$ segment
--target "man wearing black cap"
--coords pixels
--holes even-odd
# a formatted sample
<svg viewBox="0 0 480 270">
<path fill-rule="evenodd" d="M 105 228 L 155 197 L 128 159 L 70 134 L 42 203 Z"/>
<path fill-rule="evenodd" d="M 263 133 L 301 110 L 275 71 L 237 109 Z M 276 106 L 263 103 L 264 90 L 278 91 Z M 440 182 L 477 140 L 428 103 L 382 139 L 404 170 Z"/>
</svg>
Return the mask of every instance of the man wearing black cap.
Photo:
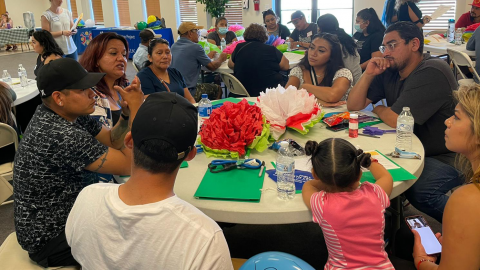
<svg viewBox="0 0 480 270">
<path fill-rule="evenodd" d="M 293 23 L 295 29 L 290 36 L 290 39 L 292 48 L 300 47 L 306 49 L 308 49 L 310 45 L 312 37 L 317 33 L 317 25 L 313 23 L 307 23 L 305 15 L 302 11 L 298 10 L 291 14 L 291 21 L 287 23 Z"/>
<path fill-rule="evenodd" d="M 129 181 L 123 185 L 107 184 L 99 184 L 91 185 L 83 190 L 78 197 L 68 218 L 65 231 L 67 240 L 72 249 L 72 254 L 84 269 L 233 269 L 227 244 L 222 231 L 215 222 L 193 206 L 176 196 L 173 189 L 178 171 L 182 162 L 192 160 L 196 154 L 195 142 L 197 135 L 197 109 L 187 100 L 175 93 L 162 92 L 151 94 L 140 108 L 132 126 L 132 131 L 125 136 L 125 146 L 133 151 L 132 172 Z"/>
<path fill-rule="evenodd" d="M 134 64 L 138 70 L 139 70 L 143 68 L 145 63 L 148 59 L 148 47 L 151 40 L 155 38 L 160 38 L 163 36 L 160 34 L 156 34 L 152 29 L 148 28 L 143 30 L 139 33 L 140 40 L 141 38 L 141 43 L 134 54 L 132 59 Z"/>
<path fill-rule="evenodd" d="M 65 237 L 65 223 L 75 200 L 81 189 L 97 180 L 96 172 L 123 175 L 130 173 L 131 150 L 123 147 L 123 139 L 129 128 L 128 120 L 123 119 L 110 131 L 89 116 L 94 110 L 94 93 L 91 87 L 95 86 L 105 74 L 101 73 L 88 73 L 76 60 L 63 58 L 51 62 L 40 69 L 37 79 L 37 85 L 41 95 L 43 104 L 38 107 L 26 130 L 15 157 L 13 178 L 14 182 L 14 196 L 15 206 L 14 211 L 15 225 L 19 244 L 28 251 L 31 259 L 44 267 L 71 265 L 77 264 L 73 258 Z M 123 110 L 124 117 L 133 119 L 144 98 L 137 77 L 126 89 L 116 88 L 129 106 Z"/>
</svg>

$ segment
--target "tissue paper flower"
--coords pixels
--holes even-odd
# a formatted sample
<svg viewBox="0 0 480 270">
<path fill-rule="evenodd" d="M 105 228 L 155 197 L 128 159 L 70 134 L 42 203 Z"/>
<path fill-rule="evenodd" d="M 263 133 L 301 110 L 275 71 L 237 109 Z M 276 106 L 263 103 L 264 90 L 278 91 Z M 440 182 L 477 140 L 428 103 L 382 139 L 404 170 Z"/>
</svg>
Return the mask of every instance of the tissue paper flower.
<svg viewBox="0 0 480 270">
<path fill-rule="evenodd" d="M 221 51 L 219 47 L 214 44 L 210 43 L 207 41 L 199 41 L 198 44 L 200 44 L 204 49 L 206 45 L 210 47 L 210 51 L 215 51 L 219 53 L 221 53 Z"/>
<path fill-rule="evenodd" d="M 285 132 L 287 127 L 295 130 L 303 134 L 307 134 L 310 128 L 321 120 L 323 116 L 320 106 L 317 102 L 315 96 L 309 93 L 304 89 L 297 90 L 295 86 L 290 86 L 286 89 L 285 89 L 279 85 L 276 89 L 266 89 L 266 93 L 262 91 L 257 99 L 257 103 L 266 119 L 270 124 L 270 128 L 271 136 L 277 141 Z"/>
<path fill-rule="evenodd" d="M 270 134 L 269 125 L 266 121 L 261 112 L 260 108 L 255 105 L 251 105 L 244 99 L 237 104 L 230 102 L 226 102 L 220 107 L 213 110 L 209 118 L 205 120 L 199 133 L 198 143 L 201 145 L 208 158 L 212 156 L 225 158 L 229 156 L 232 158 L 238 158 L 246 154 L 246 148 L 255 149 L 260 152 L 267 150 L 268 140 Z"/>
<path fill-rule="evenodd" d="M 244 40 L 239 40 L 241 41 L 237 41 L 233 42 L 224 49 L 223 52 L 229 55 L 231 55 L 235 49 L 237 45 L 237 44 L 242 43 L 243 43 L 246 41 Z"/>
<path fill-rule="evenodd" d="M 270 35 L 268 40 L 267 40 L 265 44 L 270 45 L 277 47 L 277 46 L 282 44 L 286 41 L 285 40 L 280 38 L 280 37 L 272 35 Z"/>
<path fill-rule="evenodd" d="M 228 30 L 231 31 L 233 31 L 236 35 L 238 37 L 243 36 L 245 29 L 243 26 L 239 25 L 235 24 L 237 25 L 233 25 L 229 26 Z"/>
<path fill-rule="evenodd" d="M 207 29 L 207 33 L 210 33 L 216 31 L 216 28 L 212 26 L 208 31 Z"/>
</svg>

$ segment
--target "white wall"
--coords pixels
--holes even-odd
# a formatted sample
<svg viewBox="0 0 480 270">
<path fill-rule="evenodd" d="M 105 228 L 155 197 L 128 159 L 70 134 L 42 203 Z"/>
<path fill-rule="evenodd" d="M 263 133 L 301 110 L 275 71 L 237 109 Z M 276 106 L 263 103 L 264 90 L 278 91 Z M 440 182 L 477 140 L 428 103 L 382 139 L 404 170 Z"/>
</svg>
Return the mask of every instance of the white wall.
<svg viewBox="0 0 480 270">
<path fill-rule="evenodd" d="M 34 14 L 35 22 L 35 27 L 41 27 L 41 16 L 50 6 L 49 0 L 5 0 L 6 9 L 9 13 L 9 14 L 12 19 L 15 26 L 24 25 L 23 17 L 23 13 L 29 11 Z M 62 7 L 67 8 L 67 4 L 66 0 L 63 1 Z"/>
</svg>

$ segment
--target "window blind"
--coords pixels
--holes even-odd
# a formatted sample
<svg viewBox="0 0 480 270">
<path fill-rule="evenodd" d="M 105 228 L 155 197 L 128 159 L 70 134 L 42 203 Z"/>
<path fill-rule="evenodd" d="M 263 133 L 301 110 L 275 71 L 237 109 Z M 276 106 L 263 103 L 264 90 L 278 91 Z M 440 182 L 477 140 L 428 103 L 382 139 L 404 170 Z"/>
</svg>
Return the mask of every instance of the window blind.
<svg viewBox="0 0 480 270">
<path fill-rule="evenodd" d="M 197 5 L 195 0 L 179 0 L 180 18 L 181 22 L 192 22 L 196 24 L 198 23 L 197 12 Z"/>
<path fill-rule="evenodd" d="M 433 20 L 429 23 L 424 26 L 423 29 L 428 31 L 433 30 L 448 30 L 448 19 L 455 19 L 455 14 L 456 0 L 423 0 L 416 4 L 422 12 L 422 16 L 428 15 L 432 15 L 433 13 L 440 5 L 450 6 L 453 7 L 443 15 L 435 20 Z"/>
<path fill-rule="evenodd" d="M 94 12 L 94 19 L 96 24 L 103 24 L 104 22 L 103 14 L 102 1 L 100 0 L 91 0 L 93 12 Z"/>
<path fill-rule="evenodd" d="M 161 18 L 160 7 L 160 0 L 145 0 L 146 8 L 147 12 L 147 16 L 153 15 L 158 17 Z"/>
<path fill-rule="evenodd" d="M 117 5 L 119 20 L 120 26 L 131 26 L 130 18 L 129 5 L 128 0 L 117 0 Z"/>
<path fill-rule="evenodd" d="M 70 5 L 73 19 L 76 20 L 74 19 L 78 18 L 78 16 L 77 9 L 76 0 L 70 0 Z"/>
<path fill-rule="evenodd" d="M 244 23 L 243 22 L 242 18 L 243 2 L 242 0 L 229 0 L 229 1 L 226 5 L 225 13 L 224 17 L 227 18 L 229 25 L 240 24 Z"/>
</svg>

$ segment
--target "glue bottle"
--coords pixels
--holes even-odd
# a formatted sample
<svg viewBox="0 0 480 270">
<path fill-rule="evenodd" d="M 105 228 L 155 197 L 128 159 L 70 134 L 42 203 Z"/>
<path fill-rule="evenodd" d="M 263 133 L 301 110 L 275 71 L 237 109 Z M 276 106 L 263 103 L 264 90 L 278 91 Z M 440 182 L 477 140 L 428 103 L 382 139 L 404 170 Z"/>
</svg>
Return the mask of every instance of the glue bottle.
<svg viewBox="0 0 480 270">
<path fill-rule="evenodd" d="M 358 136 L 358 115 L 356 114 L 350 114 L 349 127 L 349 137 L 352 138 L 357 138 Z"/>
</svg>

